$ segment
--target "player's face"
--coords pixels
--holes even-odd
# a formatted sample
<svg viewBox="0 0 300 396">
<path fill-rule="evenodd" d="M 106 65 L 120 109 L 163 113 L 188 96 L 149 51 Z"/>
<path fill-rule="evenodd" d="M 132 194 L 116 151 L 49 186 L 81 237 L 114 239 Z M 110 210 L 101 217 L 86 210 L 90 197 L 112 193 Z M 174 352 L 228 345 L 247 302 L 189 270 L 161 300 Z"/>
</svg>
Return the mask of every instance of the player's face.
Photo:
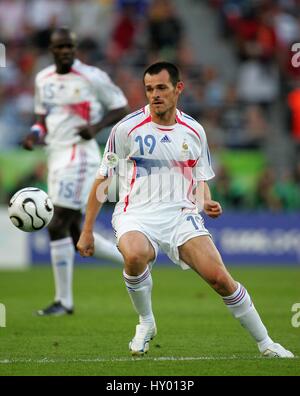
<svg viewBox="0 0 300 396">
<path fill-rule="evenodd" d="M 162 116 L 174 109 L 176 107 L 179 95 L 183 89 L 183 82 L 178 82 L 175 87 L 171 82 L 169 74 L 167 70 L 163 70 L 159 73 L 154 75 L 146 74 L 144 80 L 146 95 L 150 105 L 151 112 L 158 116 Z"/>
<path fill-rule="evenodd" d="M 57 33 L 52 36 L 50 48 L 54 57 L 54 60 L 58 68 L 70 68 L 74 61 L 76 49 L 75 40 L 72 34 L 65 34 Z"/>
</svg>

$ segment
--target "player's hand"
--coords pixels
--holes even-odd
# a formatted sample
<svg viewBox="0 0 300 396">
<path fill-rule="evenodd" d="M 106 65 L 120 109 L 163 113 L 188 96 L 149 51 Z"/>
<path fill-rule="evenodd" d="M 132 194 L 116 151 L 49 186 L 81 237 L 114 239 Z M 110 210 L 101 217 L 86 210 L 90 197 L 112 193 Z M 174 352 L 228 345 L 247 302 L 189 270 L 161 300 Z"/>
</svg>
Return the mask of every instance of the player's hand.
<svg viewBox="0 0 300 396">
<path fill-rule="evenodd" d="M 204 212 L 210 217 L 215 218 L 219 217 L 222 213 L 222 208 L 219 202 L 211 200 L 206 200 L 204 203 Z"/>
<path fill-rule="evenodd" d="M 94 238 L 92 232 L 85 232 L 83 231 L 80 236 L 79 240 L 76 246 L 80 255 L 84 257 L 88 257 L 93 256 L 94 252 Z"/>
<path fill-rule="evenodd" d="M 93 139 L 96 135 L 98 131 L 95 127 L 91 125 L 86 125 L 88 126 L 83 126 L 78 128 L 78 132 L 77 133 L 85 140 L 89 140 Z"/>
<path fill-rule="evenodd" d="M 23 139 L 22 143 L 22 147 L 27 150 L 32 151 L 36 142 L 36 138 L 33 134 L 29 134 Z"/>
</svg>

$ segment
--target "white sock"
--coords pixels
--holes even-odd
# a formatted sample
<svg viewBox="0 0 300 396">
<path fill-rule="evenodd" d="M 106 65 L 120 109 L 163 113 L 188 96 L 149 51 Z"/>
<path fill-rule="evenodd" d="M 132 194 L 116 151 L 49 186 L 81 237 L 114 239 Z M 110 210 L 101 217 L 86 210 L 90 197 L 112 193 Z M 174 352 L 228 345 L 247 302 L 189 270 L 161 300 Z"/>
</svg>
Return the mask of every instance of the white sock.
<svg viewBox="0 0 300 396">
<path fill-rule="evenodd" d="M 67 308 L 73 308 L 73 294 L 72 290 L 73 270 L 73 266 L 75 251 L 71 237 L 66 238 L 50 242 L 51 258 L 54 275 L 55 289 L 55 301 L 59 301 Z"/>
<path fill-rule="evenodd" d="M 260 352 L 263 352 L 273 341 L 268 335 L 268 333 L 264 325 L 261 320 L 259 315 L 255 308 L 247 291 L 243 286 L 238 283 L 238 288 L 231 296 L 223 297 L 225 303 L 232 314 L 250 334 L 256 341 L 258 345 Z"/>
<path fill-rule="evenodd" d="M 123 275 L 128 292 L 134 307 L 136 311 L 139 315 L 139 319 L 140 323 L 154 323 L 154 316 L 152 310 L 151 294 L 152 288 L 152 278 L 151 273 L 148 266 L 145 271 L 141 274 L 137 276 L 129 276 L 123 270 Z"/>
<path fill-rule="evenodd" d="M 101 236 L 100 234 L 95 233 L 93 234 L 94 238 L 94 242 L 95 250 L 94 256 L 101 259 L 107 259 L 109 260 L 123 265 L 124 263 L 123 257 L 119 251 L 115 244 Z"/>
</svg>

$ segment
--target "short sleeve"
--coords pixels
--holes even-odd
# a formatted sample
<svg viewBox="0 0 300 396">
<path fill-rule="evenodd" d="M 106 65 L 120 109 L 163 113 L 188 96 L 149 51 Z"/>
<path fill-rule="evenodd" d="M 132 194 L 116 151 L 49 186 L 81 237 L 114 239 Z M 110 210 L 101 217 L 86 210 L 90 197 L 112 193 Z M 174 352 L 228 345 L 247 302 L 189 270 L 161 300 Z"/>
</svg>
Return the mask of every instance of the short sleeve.
<svg viewBox="0 0 300 396">
<path fill-rule="evenodd" d="M 127 100 L 124 94 L 120 88 L 112 81 L 108 74 L 98 69 L 95 74 L 93 79 L 94 87 L 96 90 L 97 98 L 101 103 L 108 111 L 113 110 L 124 107 L 128 104 Z"/>
<path fill-rule="evenodd" d="M 204 132 L 201 136 L 201 153 L 196 165 L 194 169 L 194 177 L 196 181 L 206 181 L 212 179 L 215 175 L 215 174 L 212 168 L 211 162 L 211 158 L 209 149 L 205 133 Z"/>
<path fill-rule="evenodd" d="M 128 141 L 127 132 L 121 125 L 117 124 L 112 130 L 108 139 L 106 145 L 104 152 L 102 161 L 99 169 L 97 173 L 97 177 L 111 177 L 117 173 L 117 169 L 119 168 L 121 163 L 125 160 L 128 155 L 127 150 Z M 117 163 L 118 164 L 114 165 L 114 160 L 117 159 Z"/>
<path fill-rule="evenodd" d="M 38 80 L 36 79 L 35 83 L 35 87 L 34 104 L 34 110 L 35 114 L 41 115 L 45 115 L 47 112 L 47 110 L 42 102 L 41 95 L 40 89 L 41 91 L 41 89 L 38 83 Z"/>
</svg>

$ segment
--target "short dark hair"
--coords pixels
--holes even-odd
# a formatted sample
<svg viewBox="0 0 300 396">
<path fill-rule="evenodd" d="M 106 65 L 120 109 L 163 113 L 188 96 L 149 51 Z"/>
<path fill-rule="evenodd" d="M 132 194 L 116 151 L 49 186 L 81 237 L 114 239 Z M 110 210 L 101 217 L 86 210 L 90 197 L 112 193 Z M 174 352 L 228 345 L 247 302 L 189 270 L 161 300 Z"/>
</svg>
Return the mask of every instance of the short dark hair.
<svg viewBox="0 0 300 396">
<path fill-rule="evenodd" d="M 50 38 L 50 43 L 52 43 L 53 36 L 57 34 L 59 35 L 63 35 L 70 36 L 76 43 L 76 34 L 66 26 L 62 26 L 60 27 L 54 28 L 51 33 Z"/>
<path fill-rule="evenodd" d="M 181 81 L 180 73 L 179 68 L 175 65 L 169 62 L 161 61 L 163 62 L 158 62 L 150 65 L 145 71 L 143 75 L 143 82 L 146 74 L 154 75 L 159 73 L 163 70 L 165 70 L 169 73 L 170 77 L 170 79 L 174 87 L 176 86 L 179 81 Z"/>
</svg>

